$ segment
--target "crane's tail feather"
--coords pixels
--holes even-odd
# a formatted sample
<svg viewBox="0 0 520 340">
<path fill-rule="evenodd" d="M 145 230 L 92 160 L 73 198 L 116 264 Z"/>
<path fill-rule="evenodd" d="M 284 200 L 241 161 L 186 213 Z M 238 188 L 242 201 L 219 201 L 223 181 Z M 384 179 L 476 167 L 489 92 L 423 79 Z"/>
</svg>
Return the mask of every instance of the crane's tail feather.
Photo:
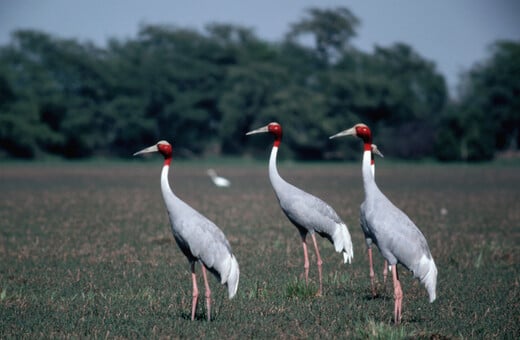
<svg viewBox="0 0 520 340">
<path fill-rule="evenodd" d="M 234 297 L 236 293 L 238 288 L 239 278 L 239 274 L 240 274 L 238 262 L 233 254 L 231 254 L 230 257 L 230 269 L 228 277 L 225 279 L 225 283 L 227 283 L 228 290 L 228 294 L 230 299 Z"/>
<path fill-rule="evenodd" d="M 352 259 L 354 255 L 351 237 L 347 228 L 346 224 L 342 223 L 338 223 L 336 229 L 332 238 L 333 242 L 336 252 L 343 252 L 344 263 L 351 263 Z"/>
<path fill-rule="evenodd" d="M 226 254 L 218 258 L 218 260 L 213 259 L 209 258 L 203 261 L 203 265 L 213 274 L 215 275 L 222 285 L 226 284 L 228 288 L 228 294 L 230 299 L 234 297 L 237 291 L 239 279 L 240 272 L 238 263 L 233 253 L 227 251 Z"/>
<path fill-rule="evenodd" d="M 427 291 L 428 291 L 430 304 L 436 299 L 437 269 L 433 259 L 430 254 L 430 257 L 423 255 L 420 260 L 419 265 L 419 270 L 414 275 L 419 278 L 420 282 L 424 284 Z"/>
</svg>

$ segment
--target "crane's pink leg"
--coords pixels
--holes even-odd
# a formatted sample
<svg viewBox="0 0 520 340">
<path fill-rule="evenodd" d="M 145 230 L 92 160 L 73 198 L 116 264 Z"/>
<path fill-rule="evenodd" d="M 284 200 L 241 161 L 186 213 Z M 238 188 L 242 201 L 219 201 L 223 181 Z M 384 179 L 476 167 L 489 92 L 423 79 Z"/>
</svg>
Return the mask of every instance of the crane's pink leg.
<svg viewBox="0 0 520 340">
<path fill-rule="evenodd" d="M 373 267 L 372 249 L 369 245 L 368 250 L 369 268 L 369 272 L 371 284 L 372 295 L 374 298 L 377 294 L 375 286 L 375 273 Z"/>
<path fill-rule="evenodd" d="M 205 293 L 207 309 L 207 317 L 208 321 L 210 321 L 211 301 L 211 292 L 207 277 L 206 269 L 204 265 L 202 263 L 202 271 L 204 280 L 205 288 Z"/>
<path fill-rule="evenodd" d="M 317 295 L 320 296 L 322 295 L 322 263 L 323 263 L 320 255 L 314 232 L 311 235 L 316 253 L 317 258 L 317 262 L 319 277 L 319 289 Z"/>
<path fill-rule="evenodd" d="M 394 318 L 395 324 L 399 324 L 401 320 L 402 312 L 402 304 L 403 294 L 400 282 L 398 276 L 397 269 L 396 265 L 392 265 L 391 271 L 392 271 L 393 280 L 394 286 L 394 297 L 395 301 L 394 308 Z"/>
<path fill-rule="evenodd" d="M 383 282 L 386 283 L 387 276 L 388 272 L 388 262 L 385 258 L 384 262 L 383 277 Z"/>
<path fill-rule="evenodd" d="M 199 292 L 198 290 L 196 277 L 195 270 L 195 262 L 193 262 L 192 264 L 191 262 L 192 281 L 193 285 L 192 302 L 192 307 L 191 320 L 193 321 L 195 317 L 195 314 L 197 303 Z"/>
<path fill-rule="evenodd" d="M 308 252 L 306 243 L 305 236 L 302 236 L 302 243 L 304 255 L 304 272 L 306 285 L 308 282 L 308 278 L 309 270 L 310 264 L 309 266 Z"/>
</svg>

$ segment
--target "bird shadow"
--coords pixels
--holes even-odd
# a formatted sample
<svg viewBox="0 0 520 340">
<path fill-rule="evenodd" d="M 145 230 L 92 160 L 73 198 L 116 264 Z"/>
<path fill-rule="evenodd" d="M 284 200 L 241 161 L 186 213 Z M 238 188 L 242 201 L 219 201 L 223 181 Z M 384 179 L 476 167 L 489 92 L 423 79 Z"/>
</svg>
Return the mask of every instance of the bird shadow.
<svg viewBox="0 0 520 340">
<path fill-rule="evenodd" d="M 387 301 L 393 299 L 392 295 L 387 294 L 387 288 L 385 283 L 384 283 L 378 282 L 380 283 L 376 283 L 376 293 L 377 294 L 373 295 L 371 290 L 367 291 L 368 292 L 364 295 L 364 299 L 365 301 L 374 300 L 378 300 Z"/>
<path fill-rule="evenodd" d="M 388 295 L 385 295 L 378 293 L 375 295 L 373 295 L 370 293 L 364 295 L 363 299 L 366 301 L 374 300 L 378 300 L 387 301 L 391 299 Z"/>
<path fill-rule="evenodd" d="M 413 317 L 407 318 L 406 317 L 405 322 L 408 323 L 412 324 L 417 323 L 423 323 L 427 320 L 424 318 L 416 316 L 411 316 Z"/>
<path fill-rule="evenodd" d="M 195 317 L 193 321 L 202 322 L 204 322 L 208 321 L 207 318 L 207 314 L 205 313 L 195 313 Z M 180 314 L 181 318 L 188 321 L 192 321 L 191 318 L 191 313 L 183 312 Z M 213 314 L 210 321 L 214 321 L 215 317 L 214 318 Z"/>
</svg>

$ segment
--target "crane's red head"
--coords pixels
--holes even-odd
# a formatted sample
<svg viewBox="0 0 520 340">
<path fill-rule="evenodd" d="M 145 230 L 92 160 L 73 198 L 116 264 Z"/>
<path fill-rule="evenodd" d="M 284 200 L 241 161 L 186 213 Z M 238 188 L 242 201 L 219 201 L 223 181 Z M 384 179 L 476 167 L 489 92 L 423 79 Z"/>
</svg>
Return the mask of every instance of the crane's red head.
<svg viewBox="0 0 520 340">
<path fill-rule="evenodd" d="M 256 129 L 246 133 L 246 135 L 249 135 L 259 133 L 270 133 L 274 135 L 275 139 L 274 146 L 278 147 L 280 145 L 282 138 L 282 128 L 280 124 L 276 122 L 272 122 L 267 125 L 263 127 Z"/>
<path fill-rule="evenodd" d="M 365 142 L 363 143 L 368 143 L 372 144 L 372 137 L 371 132 L 368 126 L 364 124 L 356 124 L 354 127 L 354 128 L 356 132 L 356 136 L 360 138 Z"/>
<path fill-rule="evenodd" d="M 353 135 L 358 137 L 362 139 L 365 145 L 364 149 L 368 151 L 372 151 L 372 137 L 371 132 L 368 126 L 364 124 L 360 123 L 361 124 L 357 124 L 351 128 L 348 129 L 338 133 L 328 138 L 334 138 L 349 135 Z"/>
<path fill-rule="evenodd" d="M 135 156 L 140 154 L 153 152 L 157 152 L 161 153 L 164 157 L 165 161 L 164 165 L 170 165 L 172 158 L 173 151 L 172 148 L 171 144 L 164 140 L 161 140 L 156 144 L 139 151 L 133 154 Z"/>
</svg>

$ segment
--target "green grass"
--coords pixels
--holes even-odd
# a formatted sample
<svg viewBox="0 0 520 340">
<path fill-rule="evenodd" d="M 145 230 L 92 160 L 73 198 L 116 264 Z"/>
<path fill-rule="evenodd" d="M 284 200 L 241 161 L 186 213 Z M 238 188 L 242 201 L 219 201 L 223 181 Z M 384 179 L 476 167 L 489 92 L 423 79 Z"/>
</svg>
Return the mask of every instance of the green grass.
<svg viewBox="0 0 520 340">
<path fill-rule="evenodd" d="M 267 176 L 267 163 L 248 162 L 243 168 L 238 162 L 174 162 L 170 178 L 172 186 L 178 195 L 220 226 L 228 237 L 240 264 L 241 276 L 237 297 L 227 300 L 227 290 L 212 277 L 210 282 L 214 296 L 211 322 L 206 322 L 204 298 L 199 305 L 195 322 L 190 322 L 191 284 L 188 263 L 173 241 L 159 187 L 160 157 L 155 162 L 16 164 L 2 164 L 0 171 L 0 338 L 67 338 L 71 337 L 176 338 L 316 338 L 320 337 L 378 339 L 423 338 L 519 338 L 520 327 L 520 166 L 513 164 L 450 165 L 378 162 L 377 180 L 381 189 L 416 222 L 426 236 L 439 270 L 437 300 L 430 305 L 425 289 L 404 269 L 399 268 L 404 294 L 402 326 L 393 326 L 392 282 L 382 283 L 382 259 L 376 250 L 375 257 L 379 294 L 378 298 L 371 298 L 364 240 L 358 224 L 359 206 L 363 199 L 360 164 L 345 163 L 311 164 L 283 163 L 279 168 L 281 176 L 330 203 L 347 223 L 353 239 L 355 255 L 352 265 L 342 265 L 342 259 L 324 239 L 318 238 L 324 265 L 323 297 L 315 296 L 318 284 L 314 253 L 310 247 L 311 262 L 309 286 L 302 281 L 303 259 L 299 235 L 280 210 Z M 215 167 L 219 173 L 232 181 L 232 187 L 224 191 L 212 186 L 205 174 L 206 167 Z"/>
</svg>

